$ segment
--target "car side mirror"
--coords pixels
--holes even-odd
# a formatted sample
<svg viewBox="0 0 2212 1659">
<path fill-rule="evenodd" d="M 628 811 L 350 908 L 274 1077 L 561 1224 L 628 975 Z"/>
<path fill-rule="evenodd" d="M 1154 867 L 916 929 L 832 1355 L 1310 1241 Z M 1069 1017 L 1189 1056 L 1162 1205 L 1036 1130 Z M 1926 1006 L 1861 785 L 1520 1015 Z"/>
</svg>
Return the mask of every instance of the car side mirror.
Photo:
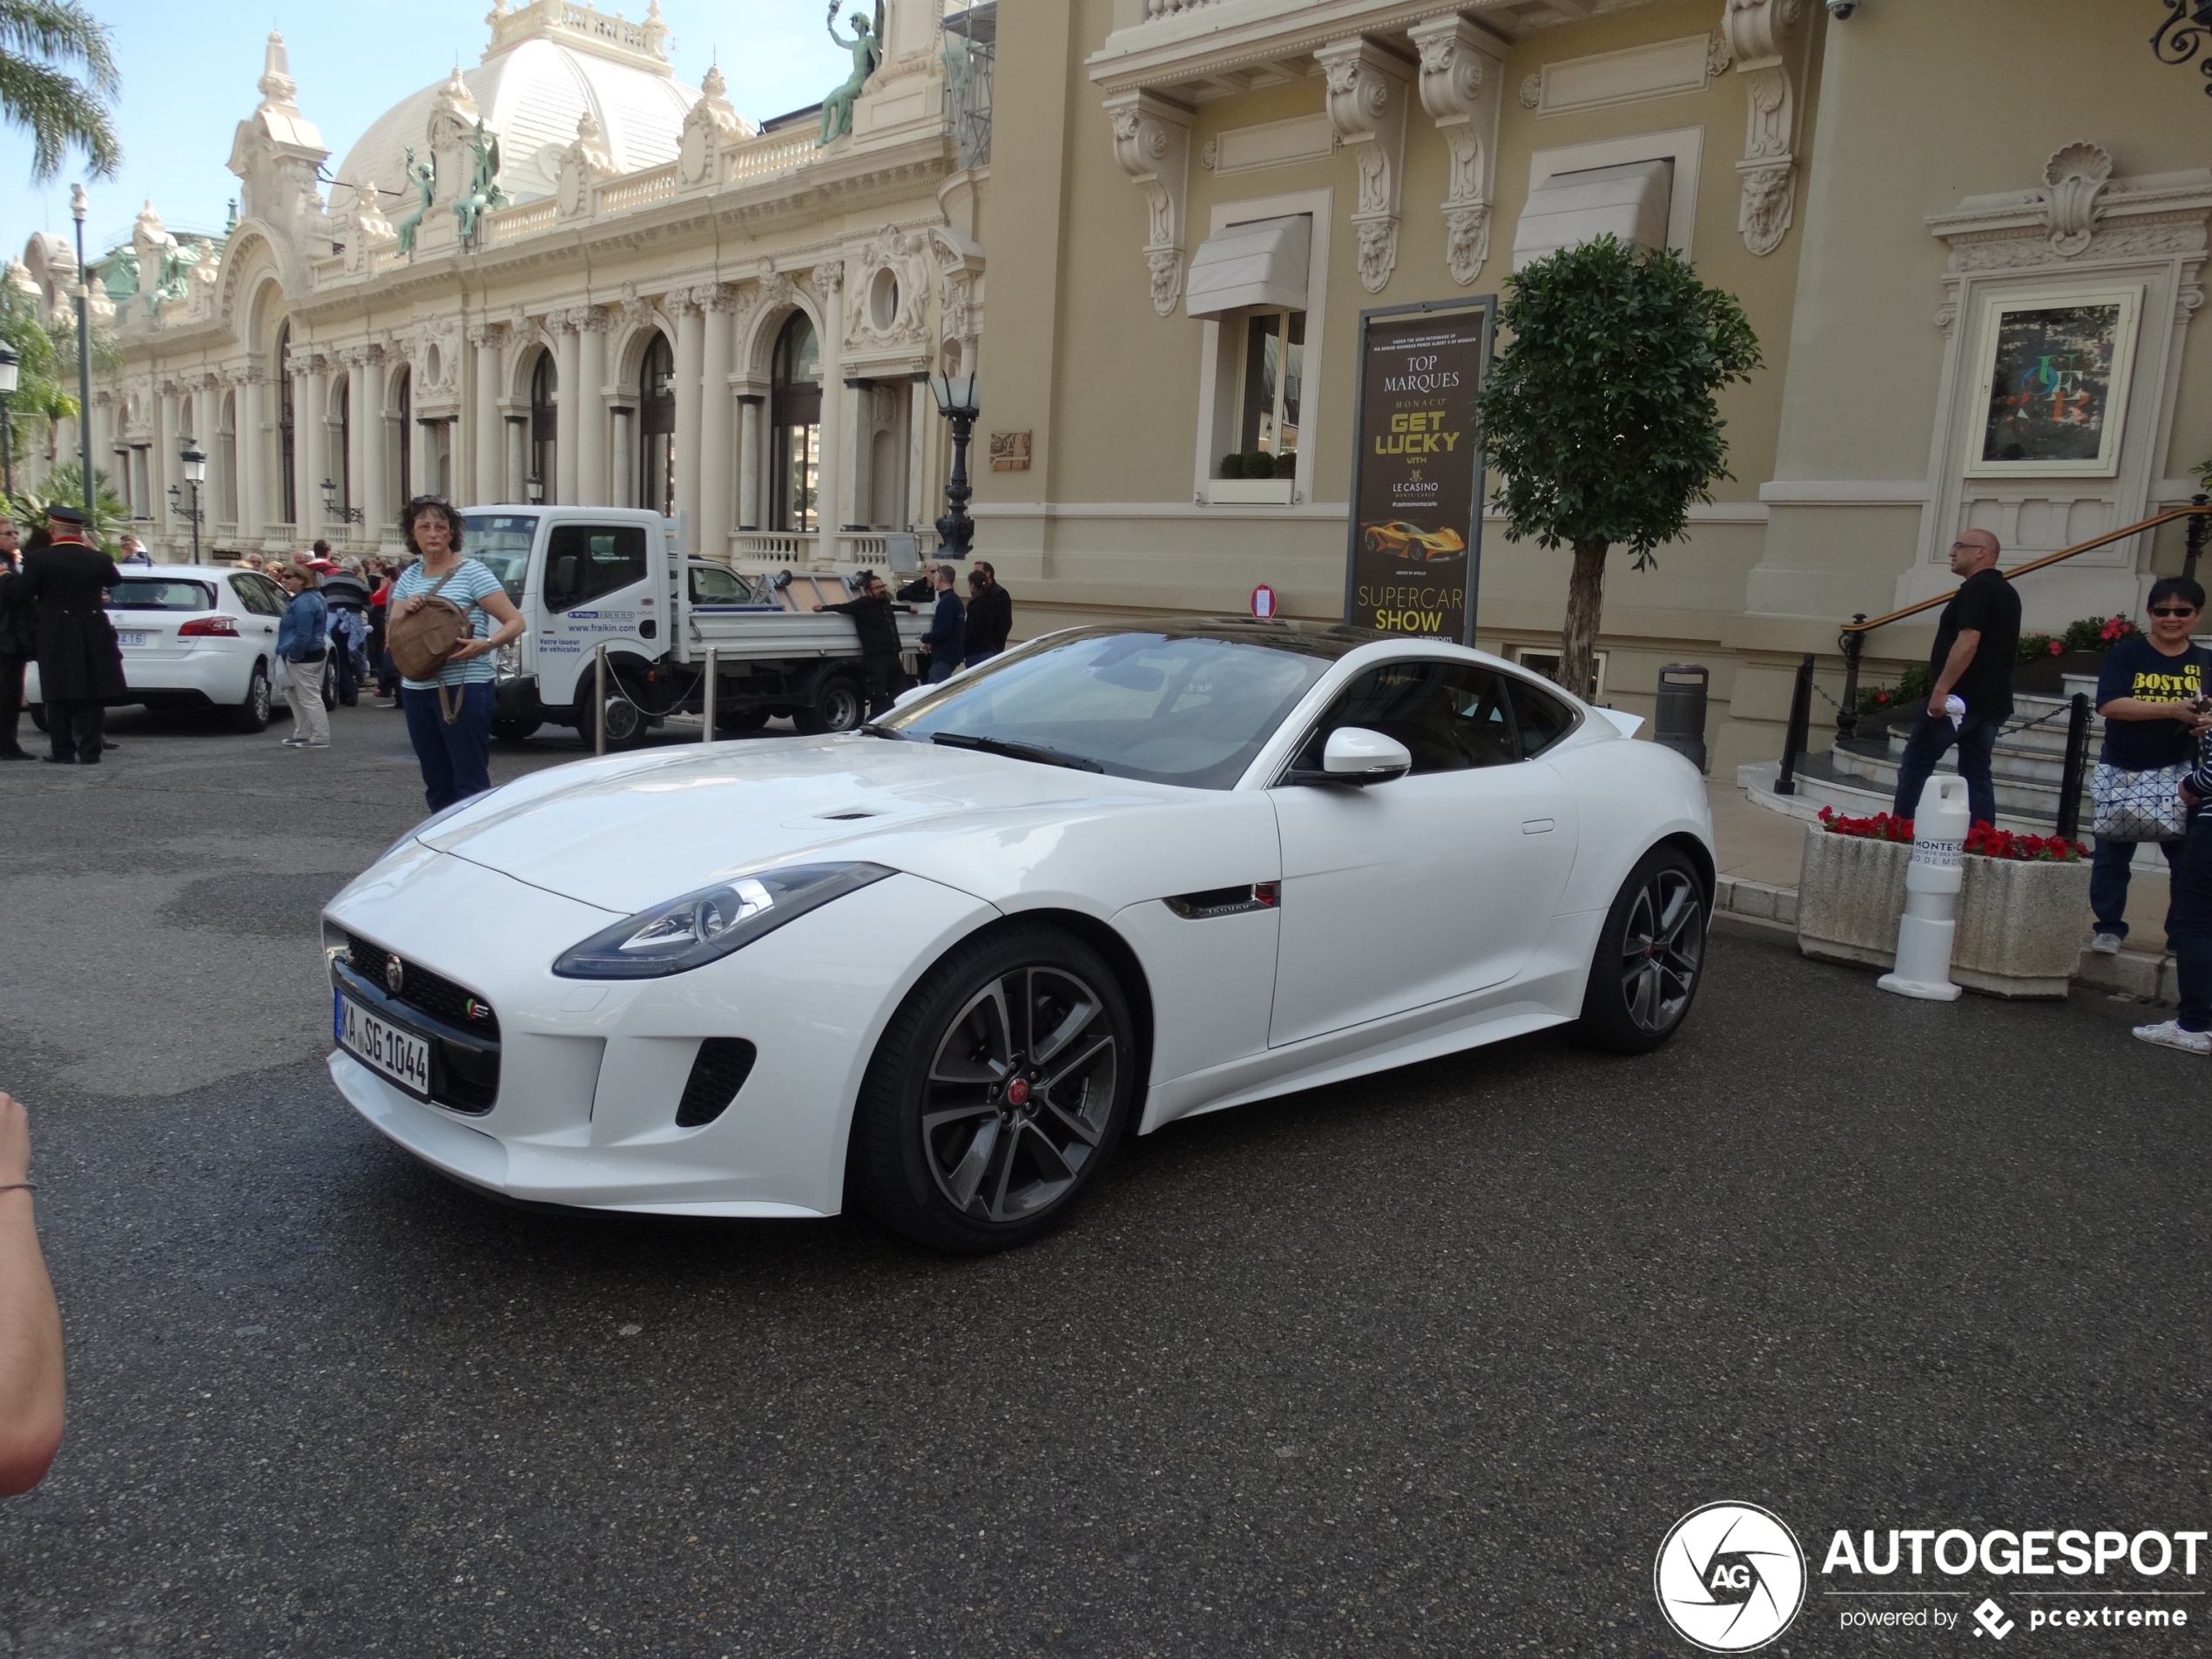
<svg viewBox="0 0 2212 1659">
<path fill-rule="evenodd" d="M 1412 766 L 1412 753 L 1402 743 L 1371 729 L 1347 726 L 1332 731 L 1324 743 L 1321 768 L 1301 767 L 1291 772 L 1290 781 L 1305 783 L 1336 783 L 1365 786 L 1386 782 L 1406 774 Z"/>
</svg>

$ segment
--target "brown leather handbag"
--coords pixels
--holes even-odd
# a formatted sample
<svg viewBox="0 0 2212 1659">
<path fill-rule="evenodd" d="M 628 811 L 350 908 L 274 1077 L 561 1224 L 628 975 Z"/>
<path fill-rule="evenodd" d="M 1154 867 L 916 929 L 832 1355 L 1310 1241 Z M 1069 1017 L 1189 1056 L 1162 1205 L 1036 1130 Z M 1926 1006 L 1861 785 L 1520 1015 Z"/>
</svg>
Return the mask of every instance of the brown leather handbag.
<svg viewBox="0 0 2212 1659">
<path fill-rule="evenodd" d="M 440 590 L 458 571 L 458 564 L 422 597 L 424 603 L 406 615 L 394 615 L 386 624 L 386 648 L 403 678 L 419 682 L 434 680 L 457 649 L 474 633 L 465 608 L 440 596 Z"/>
</svg>

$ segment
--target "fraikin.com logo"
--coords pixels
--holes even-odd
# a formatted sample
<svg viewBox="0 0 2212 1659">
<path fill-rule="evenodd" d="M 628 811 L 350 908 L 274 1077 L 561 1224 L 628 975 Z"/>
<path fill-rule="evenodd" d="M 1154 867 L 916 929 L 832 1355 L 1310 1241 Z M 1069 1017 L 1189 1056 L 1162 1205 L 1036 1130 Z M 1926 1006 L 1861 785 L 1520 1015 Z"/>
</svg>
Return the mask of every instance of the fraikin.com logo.
<svg viewBox="0 0 2212 1659">
<path fill-rule="evenodd" d="M 1763 1647 L 1785 1632 L 1803 1604 L 1808 1579 L 1804 1557 L 1792 1533 L 1777 1515 L 1755 1505 L 1718 1501 L 1693 1510 L 1675 1523 L 1660 1547 L 1654 1570 L 1655 1593 L 1662 1615 L 1676 1633 L 1702 1650 L 1716 1653 L 1743 1653 Z"/>
</svg>

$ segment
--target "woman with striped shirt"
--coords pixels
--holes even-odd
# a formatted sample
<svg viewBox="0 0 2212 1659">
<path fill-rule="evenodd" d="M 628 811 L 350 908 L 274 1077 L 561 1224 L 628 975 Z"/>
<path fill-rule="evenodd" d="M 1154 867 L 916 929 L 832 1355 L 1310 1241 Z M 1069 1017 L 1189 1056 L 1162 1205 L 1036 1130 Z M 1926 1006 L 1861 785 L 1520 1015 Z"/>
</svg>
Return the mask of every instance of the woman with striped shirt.
<svg viewBox="0 0 2212 1659">
<path fill-rule="evenodd" d="M 495 705 L 496 651 L 523 635 L 525 621 L 487 565 L 462 555 L 463 521 L 456 510 L 440 498 L 425 496 L 410 501 L 402 511 L 402 530 L 408 547 L 420 556 L 394 584 L 388 604 L 392 622 L 421 609 L 433 593 L 462 607 L 470 618 L 473 637 L 463 640 L 433 680 L 402 679 L 401 695 L 411 742 L 421 770 L 428 809 L 434 813 L 488 788 L 490 733 Z"/>
</svg>

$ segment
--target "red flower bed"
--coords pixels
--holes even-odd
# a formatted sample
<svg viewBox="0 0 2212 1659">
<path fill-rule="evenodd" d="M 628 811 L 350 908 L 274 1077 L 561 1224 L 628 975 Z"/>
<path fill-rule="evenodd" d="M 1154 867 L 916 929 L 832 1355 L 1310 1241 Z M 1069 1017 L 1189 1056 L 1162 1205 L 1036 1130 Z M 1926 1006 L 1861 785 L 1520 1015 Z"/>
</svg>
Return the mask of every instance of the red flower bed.
<svg viewBox="0 0 2212 1659">
<path fill-rule="evenodd" d="M 2074 861 L 2088 856 L 2088 846 L 2058 836 L 2042 836 L 2000 829 L 1979 819 L 1969 827 L 1963 851 L 1973 855 L 2021 861 Z M 1830 833 L 1909 845 L 1914 839 L 1914 821 L 1884 813 L 1869 817 L 1851 817 L 1837 813 L 1832 806 L 1824 806 L 1818 816 L 1820 824 Z"/>
</svg>

